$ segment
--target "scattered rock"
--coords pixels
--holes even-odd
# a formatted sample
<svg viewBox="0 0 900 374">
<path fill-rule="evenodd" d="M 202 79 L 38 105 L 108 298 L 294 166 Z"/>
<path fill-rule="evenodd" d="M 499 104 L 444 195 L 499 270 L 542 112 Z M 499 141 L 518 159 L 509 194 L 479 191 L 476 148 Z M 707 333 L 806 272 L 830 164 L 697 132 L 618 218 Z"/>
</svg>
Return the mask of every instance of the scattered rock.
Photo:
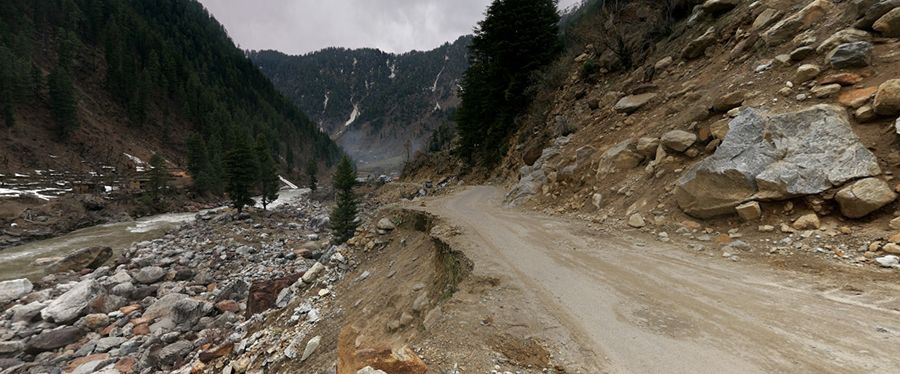
<svg viewBox="0 0 900 374">
<path fill-rule="evenodd" d="M 793 38 L 820 20 L 835 7 L 829 0 L 814 0 L 801 10 L 778 22 L 762 34 L 763 38 L 768 45 L 773 46 L 779 45 Z"/>
<path fill-rule="evenodd" d="M 813 87 L 810 91 L 815 97 L 820 98 L 825 98 L 833 95 L 841 91 L 841 84 L 831 84 L 818 86 Z"/>
<path fill-rule="evenodd" d="M 743 103 L 746 95 L 743 91 L 737 90 L 726 94 L 719 97 L 714 101 L 712 109 L 717 112 L 727 112 L 732 109 L 740 107 Z"/>
<path fill-rule="evenodd" d="M 661 138 L 661 143 L 669 149 L 679 152 L 684 152 L 697 141 L 697 136 L 693 133 L 681 130 L 673 130 L 664 134 Z"/>
<path fill-rule="evenodd" d="M 858 20 L 853 26 L 859 29 L 872 29 L 875 23 L 892 10 L 900 6 L 900 0 L 881 0 L 870 6 L 865 11 L 863 17 Z"/>
<path fill-rule="evenodd" d="M 621 99 L 615 104 L 614 109 L 618 112 L 627 113 L 629 114 L 635 112 L 652 100 L 658 95 L 654 93 L 647 93 L 643 94 L 626 96 Z"/>
<path fill-rule="evenodd" d="M 387 231 L 391 231 L 395 229 L 396 227 L 394 223 L 388 218 L 382 218 L 382 219 L 378 221 L 376 225 L 377 229 Z"/>
<path fill-rule="evenodd" d="M 816 52 L 815 48 L 808 46 L 802 46 L 792 51 L 789 56 L 792 61 L 802 61 L 814 55 Z"/>
<path fill-rule="evenodd" d="M 150 266 L 142 268 L 138 271 L 131 274 L 132 278 L 139 283 L 144 284 L 152 284 L 157 282 L 161 280 L 166 274 L 165 270 L 158 266 Z"/>
<path fill-rule="evenodd" d="M 52 273 L 58 273 L 72 271 L 77 272 L 86 269 L 95 269 L 101 266 L 113 256 L 113 250 L 108 247 L 92 247 L 75 251 L 49 266 L 48 271 Z"/>
<path fill-rule="evenodd" d="M 889 268 L 893 268 L 900 267 L 900 257 L 893 255 L 889 255 L 887 256 L 879 257 L 874 260 L 882 267 Z"/>
<path fill-rule="evenodd" d="M 864 87 L 866 88 L 853 89 L 840 93 L 837 98 L 837 102 L 841 105 L 848 108 L 857 109 L 861 107 L 871 100 L 871 99 L 877 91 L 877 87 Z"/>
<path fill-rule="evenodd" d="M 740 2 L 740 0 L 708 0 L 702 5 L 702 9 L 706 12 L 713 15 L 719 15 L 727 12 L 735 8 Z"/>
<path fill-rule="evenodd" d="M 873 25 L 873 29 L 879 32 L 882 36 L 887 37 L 896 38 L 900 37 L 900 5 L 887 13 L 876 21 Z"/>
<path fill-rule="evenodd" d="M 886 182 L 877 178 L 866 178 L 855 182 L 841 189 L 835 196 L 843 215 L 850 218 L 861 218 L 879 209 L 892 202 L 896 199 L 897 195 Z"/>
<path fill-rule="evenodd" d="M 842 44 L 834 48 L 827 56 L 827 60 L 832 67 L 836 69 L 861 68 L 871 65 L 872 59 L 872 52 L 874 48 L 871 43 L 863 41 Z"/>
<path fill-rule="evenodd" d="M 715 42 L 716 38 L 715 27 L 711 27 L 706 30 L 704 34 L 690 42 L 683 51 L 682 56 L 685 60 L 692 60 L 703 56 L 707 48 Z"/>
<path fill-rule="evenodd" d="M 641 155 L 645 157 L 651 157 L 655 155 L 660 142 L 659 138 L 647 137 L 639 138 L 635 147 L 637 152 Z"/>
<path fill-rule="evenodd" d="M 627 222 L 630 227 L 637 228 L 642 228 L 647 225 L 646 224 L 644 219 L 642 215 L 638 213 L 634 213 L 629 217 L 628 222 Z"/>
<path fill-rule="evenodd" d="M 680 208 L 692 216 L 705 218 L 733 213 L 736 206 L 751 200 L 782 200 L 799 196 L 817 194 L 841 185 L 850 180 L 882 174 L 877 159 L 859 140 L 853 132 L 843 109 L 828 105 L 818 105 L 797 112 L 772 115 L 757 109 L 745 109 L 732 122 L 727 137 L 713 155 L 701 161 L 685 172 L 678 181 L 675 196 Z"/>
<path fill-rule="evenodd" d="M 885 82 L 879 86 L 873 102 L 873 109 L 877 115 L 892 116 L 900 114 L 900 79 L 893 79 Z"/>
<path fill-rule="evenodd" d="M 316 350 L 319 346 L 321 340 L 321 336 L 315 336 L 307 342 L 306 346 L 300 360 L 302 362 L 307 360 Z"/>
<path fill-rule="evenodd" d="M 752 201 L 747 203 L 739 205 L 736 208 L 737 213 L 743 220 L 748 222 L 755 221 L 761 218 L 762 213 L 761 208 L 759 203 L 755 201 Z"/>
<path fill-rule="evenodd" d="M 77 342 L 85 335 L 85 331 L 78 327 L 70 326 L 44 332 L 30 339 L 26 346 L 26 352 L 33 354 L 37 354 L 43 352 L 55 350 Z"/>
<path fill-rule="evenodd" d="M 820 228 L 820 221 L 817 215 L 813 213 L 807 214 L 800 217 L 793 222 L 792 227 L 797 230 L 815 230 Z"/>
<path fill-rule="evenodd" d="M 868 41 L 871 37 L 869 33 L 855 28 L 847 28 L 849 29 L 844 29 L 837 32 L 828 38 L 816 48 L 817 53 L 823 54 L 832 50 L 842 44 Z"/>
<path fill-rule="evenodd" d="M 821 68 L 817 65 L 811 64 L 804 64 L 799 66 L 795 74 L 794 79 L 795 83 L 803 83 L 812 80 L 818 76 L 821 72 Z"/>
</svg>

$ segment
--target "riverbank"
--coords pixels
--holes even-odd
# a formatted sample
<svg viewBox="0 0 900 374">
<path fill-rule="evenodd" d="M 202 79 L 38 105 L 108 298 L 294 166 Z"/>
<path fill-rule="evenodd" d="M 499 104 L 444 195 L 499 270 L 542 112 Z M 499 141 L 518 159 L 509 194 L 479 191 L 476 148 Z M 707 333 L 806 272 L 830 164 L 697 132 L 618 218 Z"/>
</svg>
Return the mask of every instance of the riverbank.
<svg viewBox="0 0 900 374">
<path fill-rule="evenodd" d="M 166 231 L 160 237 L 126 246 L 107 267 L 44 276 L 32 284 L 24 281 L 0 283 L 0 302 L 14 304 L 0 317 L 0 370 L 7 372 L 53 372 L 55 367 L 84 372 L 125 373 L 174 369 L 181 366 L 191 353 L 220 345 L 234 334 L 240 334 L 245 318 L 275 305 L 281 289 L 297 282 L 300 274 L 309 274 L 305 279 L 324 274 L 322 263 L 329 264 L 329 272 L 340 271 L 346 258 L 326 243 L 327 210 L 324 204 L 302 198 L 302 191 L 282 192 L 282 200 L 266 212 L 254 209 L 248 214 L 234 216 L 231 210 L 208 211 L 177 222 L 158 218 L 92 228 L 99 231 L 72 233 L 85 240 L 99 242 L 94 235 L 115 231 L 114 239 L 128 241 L 131 234 L 142 235 L 157 230 Z"/>
</svg>

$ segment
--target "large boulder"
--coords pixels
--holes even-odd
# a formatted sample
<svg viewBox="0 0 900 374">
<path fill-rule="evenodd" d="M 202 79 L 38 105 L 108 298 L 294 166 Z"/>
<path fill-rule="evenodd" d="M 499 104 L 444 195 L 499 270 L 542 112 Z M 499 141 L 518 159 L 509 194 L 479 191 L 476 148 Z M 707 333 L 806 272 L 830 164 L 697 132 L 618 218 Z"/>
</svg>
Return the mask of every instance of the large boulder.
<svg viewBox="0 0 900 374">
<path fill-rule="evenodd" d="M 45 308 L 41 311 L 41 315 L 44 320 L 56 323 L 66 323 L 74 320 L 87 313 L 88 308 L 97 297 L 105 295 L 105 290 L 98 282 L 92 279 L 88 279 L 77 284 L 69 290 L 54 300 Z"/>
<path fill-rule="evenodd" d="M 873 29 L 879 32 L 882 36 L 896 38 L 900 37 L 900 6 L 887 13 L 876 21 L 873 25 Z"/>
<path fill-rule="evenodd" d="M 882 0 L 864 10 L 864 15 L 853 26 L 860 29 L 871 29 L 877 21 L 894 9 L 900 7 L 900 0 Z"/>
<path fill-rule="evenodd" d="M 80 340 L 86 333 L 84 330 L 78 327 L 65 327 L 54 330 L 46 331 L 30 339 L 26 345 L 26 353 L 35 354 L 48 351 L 52 351 L 74 343 Z"/>
<path fill-rule="evenodd" d="M 900 114 L 900 79 L 892 79 L 881 84 L 878 88 L 873 103 L 874 112 L 880 115 L 891 116 Z"/>
<path fill-rule="evenodd" d="M 16 300 L 32 291 L 33 287 L 32 283 L 27 279 L 17 279 L 15 280 L 11 280 L 0 282 L 0 305 Z"/>
<path fill-rule="evenodd" d="M 827 55 L 827 59 L 830 65 L 836 69 L 859 68 L 865 67 L 870 65 L 872 61 L 872 55 L 873 45 L 868 42 L 862 41 L 842 44 L 836 47 Z"/>
<path fill-rule="evenodd" d="M 736 206 L 751 200 L 781 200 L 800 196 L 820 193 L 854 179 L 878 175 L 882 172 L 876 158 L 859 140 L 850 127 L 845 111 L 841 108 L 829 105 L 818 105 L 796 112 L 775 115 L 753 108 L 744 109 L 729 125 L 730 129 L 723 142 L 713 155 L 693 166 L 679 179 L 676 191 L 676 199 L 682 210 L 695 217 L 706 218 L 734 213 Z"/>
<path fill-rule="evenodd" d="M 837 202 L 843 215 L 850 218 L 861 218 L 889 204 L 895 200 L 897 196 L 888 184 L 882 180 L 877 178 L 866 178 L 850 184 L 839 191 L 835 196 Z"/>
<path fill-rule="evenodd" d="M 78 272 L 84 269 L 95 269 L 101 266 L 113 256 L 113 250 L 109 247 L 91 247 L 78 250 L 66 256 L 62 259 L 50 265 L 48 269 L 50 273 L 58 273 L 71 271 Z"/>
<path fill-rule="evenodd" d="M 804 31 L 827 15 L 834 7 L 830 0 L 814 0 L 801 10 L 781 20 L 766 31 L 762 35 L 766 43 L 772 46 L 779 45 L 793 38 L 798 34 Z"/>
</svg>

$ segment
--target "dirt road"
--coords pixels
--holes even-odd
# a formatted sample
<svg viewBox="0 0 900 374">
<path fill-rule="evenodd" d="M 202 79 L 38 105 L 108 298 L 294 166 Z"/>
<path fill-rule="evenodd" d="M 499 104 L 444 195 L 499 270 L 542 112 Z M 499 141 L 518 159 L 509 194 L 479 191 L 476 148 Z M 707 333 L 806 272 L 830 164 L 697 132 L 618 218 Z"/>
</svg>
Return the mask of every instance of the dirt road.
<svg viewBox="0 0 900 374">
<path fill-rule="evenodd" d="M 587 371 L 611 373 L 900 373 L 900 288 L 897 284 L 877 286 L 881 292 L 842 292 L 840 288 L 828 287 L 808 276 L 772 270 L 762 265 L 730 262 L 717 256 L 697 254 L 659 242 L 631 237 L 628 233 L 600 234 L 580 224 L 531 212 L 501 208 L 502 191 L 493 187 L 476 187 L 429 202 L 426 209 L 463 230 L 457 239 L 476 266 L 498 273 L 503 281 L 521 284 L 523 297 L 544 306 L 549 318 L 562 327 L 573 340 L 563 346 L 577 345 Z"/>
</svg>

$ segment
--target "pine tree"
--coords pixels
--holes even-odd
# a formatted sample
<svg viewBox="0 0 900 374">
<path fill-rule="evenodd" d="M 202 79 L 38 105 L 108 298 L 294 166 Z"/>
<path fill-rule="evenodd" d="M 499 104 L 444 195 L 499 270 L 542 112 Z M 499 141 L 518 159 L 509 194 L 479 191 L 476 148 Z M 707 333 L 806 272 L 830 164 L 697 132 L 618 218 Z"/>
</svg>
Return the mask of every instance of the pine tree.
<svg viewBox="0 0 900 374">
<path fill-rule="evenodd" d="M 349 158 L 344 156 L 339 163 L 335 172 L 333 183 L 336 195 L 336 204 L 332 211 L 330 218 L 333 239 L 333 243 L 338 244 L 343 243 L 352 238 L 357 227 L 356 221 L 358 210 L 356 196 L 354 195 L 353 188 L 356 182 L 356 172 Z"/>
<path fill-rule="evenodd" d="M 209 157 L 205 142 L 200 136 L 194 134 L 187 140 L 188 156 L 188 171 L 191 175 L 193 179 L 193 186 L 195 191 L 199 193 L 205 193 L 210 191 L 211 187 Z"/>
<path fill-rule="evenodd" d="M 232 203 L 233 207 L 237 209 L 239 213 L 243 212 L 243 207 L 255 204 L 251 194 L 251 189 L 257 180 L 257 165 L 255 156 L 253 151 L 245 140 L 241 140 L 225 155 L 226 191 Z"/>
<path fill-rule="evenodd" d="M 51 72 L 48 81 L 50 98 L 53 117 L 56 125 L 56 132 L 59 139 L 66 139 L 78 127 L 78 123 L 76 115 L 76 103 L 71 79 L 64 68 L 58 67 Z"/>
<path fill-rule="evenodd" d="M 149 162 L 151 169 L 149 173 L 149 178 L 146 191 L 145 192 L 145 204 L 154 211 L 162 211 L 162 193 L 166 190 L 169 179 L 168 171 L 165 165 L 165 160 L 158 154 L 154 154 L 151 158 Z"/>
<path fill-rule="evenodd" d="M 258 167 L 258 180 L 261 196 L 261 203 L 265 211 L 269 203 L 277 200 L 278 196 L 279 180 L 276 166 L 272 156 L 271 151 L 263 136 L 257 138 L 256 152 Z"/>
<path fill-rule="evenodd" d="M 486 166 L 494 166 L 505 151 L 505 142 L 515 129 L 514 119 L 525 110 L 530 102 L 530 96 L 527 92 L 534 72 L 553 61 L 562 48 L 558 35 L 559 17 L 555 0 L 495 0 L 488 8 L 484 21 L 480 22 L 469 50 L 470 66 L 463 77 L 461 94 L 462 104 L 457 114 L 458 130 L 460 142 L 457 152 L 470 163 L 477 161 Z"/>
<path fill-rule="evenodd" d="M 318 167 L 317 163 L 315 159 L 311 159 L 308 164 L 306 171 L 308 184 L 308 188 L 313 192 L 317 190 L 317 186 L 318 182 L 317 177 L 318 171 Z"/>
</svg>

